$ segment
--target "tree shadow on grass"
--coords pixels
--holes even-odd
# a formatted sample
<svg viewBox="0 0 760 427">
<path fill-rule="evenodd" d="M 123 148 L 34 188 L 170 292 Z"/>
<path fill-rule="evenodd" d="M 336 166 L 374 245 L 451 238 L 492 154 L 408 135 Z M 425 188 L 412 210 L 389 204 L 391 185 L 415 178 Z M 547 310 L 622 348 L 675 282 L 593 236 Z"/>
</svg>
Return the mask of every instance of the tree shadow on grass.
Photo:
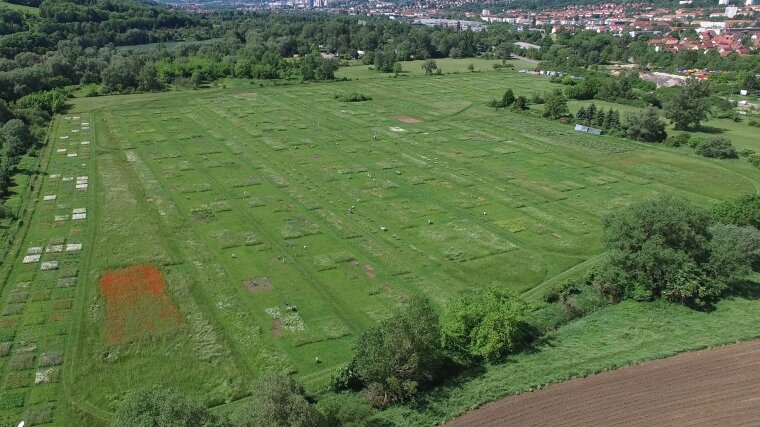
<svg viewBox="0 0 760 427">
<path fill-rule="evenodd" d="M 753 281 L 749 280 L 745 280 L 736 283 L 729 287 L 727 293 L 727 297 L 737 297 L 746 299 L 751 300 L 755 300 L 760 299 L 760 283 Z"/>
<path fill-rule="evenodd" d="M 416 401 L 408 403 L 406 406 L 420 412 L 440 411 L 440 403 L 450 398 L 454 392 L 460 392 L 466 384 L 483 376 L 488 371 L 488 364 L 476 364 L 468 367 L 448 358 L 443 367 L 445 374 L 443 379 L 432 384 Z M 515 350 L 512 355 L 538 353 L 548 347 L 554 347 L 554 339 L 552 334 L 539 335 L 539 331 L 526 325 L 531 330 L 525 331 L 533 336 L 533 340 Z M 505 365 L 511 362 L 509 354 L 504 359 L 494 362 L 498 365 Z"/>
<path fill-rule="evenodd" d="M 702 125 L 698 126 L 693 130 L 695 130 L 703 133 L 712 134 L 721 134 L 726 132 L 725 129 L 715 127 L 711 126 Z"/>
</svg>

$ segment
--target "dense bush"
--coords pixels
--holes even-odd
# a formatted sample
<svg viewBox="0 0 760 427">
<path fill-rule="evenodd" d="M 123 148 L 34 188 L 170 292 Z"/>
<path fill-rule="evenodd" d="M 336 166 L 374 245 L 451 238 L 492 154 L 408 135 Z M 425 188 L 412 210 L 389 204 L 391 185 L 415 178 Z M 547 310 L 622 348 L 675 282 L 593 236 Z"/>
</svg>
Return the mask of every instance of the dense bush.
<svg viewBox="0 0 760 427">
<path fill-rule="evenodd" d="M 236 409 L 230 417 L 232 424 L 236 427 L 289 427 L 293 426 L 306 427 L 317 427 L 325 424 L 322 414 L 307 399 L 302 385 L 296 380 L 284 374 L 266 374 L 254 382 L 252 397 Z"/>
<path fill-rule="evenodd" d="M 224 425 L 223 421 L 208 411 L 206 407 L 199 402 L 169 390 L 158 391 L 150 390 L 137 390 L 129 393 L 121 403 L 111 419 L 110 426 L 116 427 L 152 426 L 157 427 L 216 427 Z"/>
<path fill-rule="evenodd" d="M 45 111 L 49 113 L 58 113 L 63 111 L 68 94 L 63 89 L 56 89 L 56 90 L 34 93 L 23 97 L 16 102 L 17 106 L 21 108 L 34 108 Z"/>
<path fill-rule="evenodd" d="M 690 135 L 687 133 L 680 133 L 676 135 L 669 135 L 663 143 L 668 146 L 677 147 L 688 145 L 690 140 Z"/>
<path fill-rule="evenodd" d="M 368 424 L 368 419 L 377 412 L 359 396 L 352 393 L 344 393 L 339 395 L 329 395 L 320 399 L 317 404 L 317 408 L 323 415 L 326 426 L 364 426 Z"/>
<path fill-rule="evenodd" d="M 356 92 L 349 94 L 335 94 L 335 98 L 342 102 L 362 102 L 372 100 L 372 97 L 368 96 L 361 93 Z"/>
<path fill-rule="evenodd" d="M 760 153 L 752 153 L 747 155 L 747 159 L 749 163 L 756 167 L 760 167 Z"/>
<path fill-rule="evenodd" d="M 483 291 L 471 291 L 458 300 L 452 303 L 444 318 L 442 331 L 444 347 L 463 362 L 498 361 L 517 349 L 531 342 L 535 336 L 529 327 L 528 318 L 531 308 L 516 292 L 493 287 Z"/>
<path fill-rule="evenodd" d="M 695 151 L 696 153 L 705 157 L 717 158 L 722 159 L 738 157 L 735 149 L 732 144 L 728 139 L 721 137 L 715 137 L 704 140 L 696 146 Z"/>
<path fill-rule="evenodd" d="M 736 201 L 725 201 L 713 207 L 711 214 L 713 223 L 733 224 L 739 226 L 751 226 L 760 229 L 760 195 L 756 194 L 750 194 L 739 197 Z"/>
</svg>

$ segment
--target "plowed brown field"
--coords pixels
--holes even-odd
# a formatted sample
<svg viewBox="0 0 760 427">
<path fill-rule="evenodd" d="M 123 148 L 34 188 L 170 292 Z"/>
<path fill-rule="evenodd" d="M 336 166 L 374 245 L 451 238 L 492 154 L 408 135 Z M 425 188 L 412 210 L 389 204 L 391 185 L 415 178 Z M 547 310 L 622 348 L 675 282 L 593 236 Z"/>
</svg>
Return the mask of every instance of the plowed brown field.
<svg viewBox="0 0 760 427">
<path fill-rule="evenodd" d="M 538 391 L 510 397 L 484 406 L 446 424 L 450 427 L 467 426 L 612 426 L 620 425 L 655 426 L 719 426 L 760 425 L 760 340 L 713 349 L 693 352 L 554 385 Z"/>
</svg>

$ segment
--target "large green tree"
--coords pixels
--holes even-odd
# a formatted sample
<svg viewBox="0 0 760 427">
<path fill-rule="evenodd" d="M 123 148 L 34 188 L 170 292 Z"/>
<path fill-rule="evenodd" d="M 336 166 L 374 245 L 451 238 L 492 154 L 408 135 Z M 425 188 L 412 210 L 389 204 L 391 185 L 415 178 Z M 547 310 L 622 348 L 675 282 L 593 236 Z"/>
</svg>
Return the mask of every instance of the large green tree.
<svg viewBox="0 0 760 427">
<path fill-rule="evenodd" d="M 546 96 L 544 106 L 543 116 L 548 118 L 555 119 L 555 120 L 568 115 L 569 113 L 567 102 L 561 91 L 557 90 Z"/>
<path fill-rule="evenodd" d="M 669 101 L 665 103 L 665 117 L 668 118 L 677 130 L 685 130 L 691 125 L 698 125 L 709 117 L 710 103 L 709 98 L 711 93 L 708 81 L 690 78 L 679 89 L 679 90 Z"/>
<path fill-rule="evenodd" d="M 16 119 L 11 119 L 0 128 L 0 141 L 2 141 L 2 154 L 10 158 L 17 157 L 26 152 L 34 143 L 34 139 L 28 126 L 22 120 Z"/>
<path fill-rule="evenodd" d="M 420 297 L 411 298 L 408 306 L 393 316 L 361 334 L 356 341 L 353 365 L 356 375 L 366 387 L 371 401 L 374 405 L 380 407 L 414 398 L 420 388 L 434 380 L 442 363 L 441 332 L 438 315 L 428 299 Z"/>
<path fill-rule="evenodd" d="M 627 298 L 646 300 L 662 297 L 689 305 L 703 306 L 716 300 L 726 288 L 727 279 L 709 274 L 710 248 L 709 217 L 707 211 L 682 198 L 666 195 L 656 199 L 640 202 L 605 217 L 603 242 L 608 252 L 605 261 L 592 275 L 592 282 L 605 294 L 616 300 Z"/>
<path fill-rule="evenodd" d="M 625 125 L 627 136 L 632 139 L 645 142 L 659 142 L 664 140 L 667 136 L 665 129 L 665 124 L 660 118 L 659 112 L 655 107 L 650 107 L 641 112 L 635 113 L 631 113 L 626 116 Z"/>
<path fill-rule="evenodd" d="M 426 59 L 422 65 L 422 69 L 425 73 L 427 75 L 432 75 L 438 68 L 436 61 L 433 59 Z"/>
</svg>

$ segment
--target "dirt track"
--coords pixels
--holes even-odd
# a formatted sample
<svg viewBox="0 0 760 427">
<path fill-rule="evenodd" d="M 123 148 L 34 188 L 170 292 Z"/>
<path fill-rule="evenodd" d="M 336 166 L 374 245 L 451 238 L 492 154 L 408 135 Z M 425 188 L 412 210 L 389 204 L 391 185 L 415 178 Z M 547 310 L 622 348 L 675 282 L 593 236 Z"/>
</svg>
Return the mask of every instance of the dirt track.
<svg viewBox="0 0 760 427">
<path fill-rule="evenodd" d="M 675 426 L 717 426 L 760 425 L 760 340 L 720 348 L 689 353 L 597 375 L 591 377 L 564 382 L 539 391 L 510 397 L 484 406 L 446 424 L 450 427 L 467 426 L 610 426 L 618 425 Z"/>
</svg>

